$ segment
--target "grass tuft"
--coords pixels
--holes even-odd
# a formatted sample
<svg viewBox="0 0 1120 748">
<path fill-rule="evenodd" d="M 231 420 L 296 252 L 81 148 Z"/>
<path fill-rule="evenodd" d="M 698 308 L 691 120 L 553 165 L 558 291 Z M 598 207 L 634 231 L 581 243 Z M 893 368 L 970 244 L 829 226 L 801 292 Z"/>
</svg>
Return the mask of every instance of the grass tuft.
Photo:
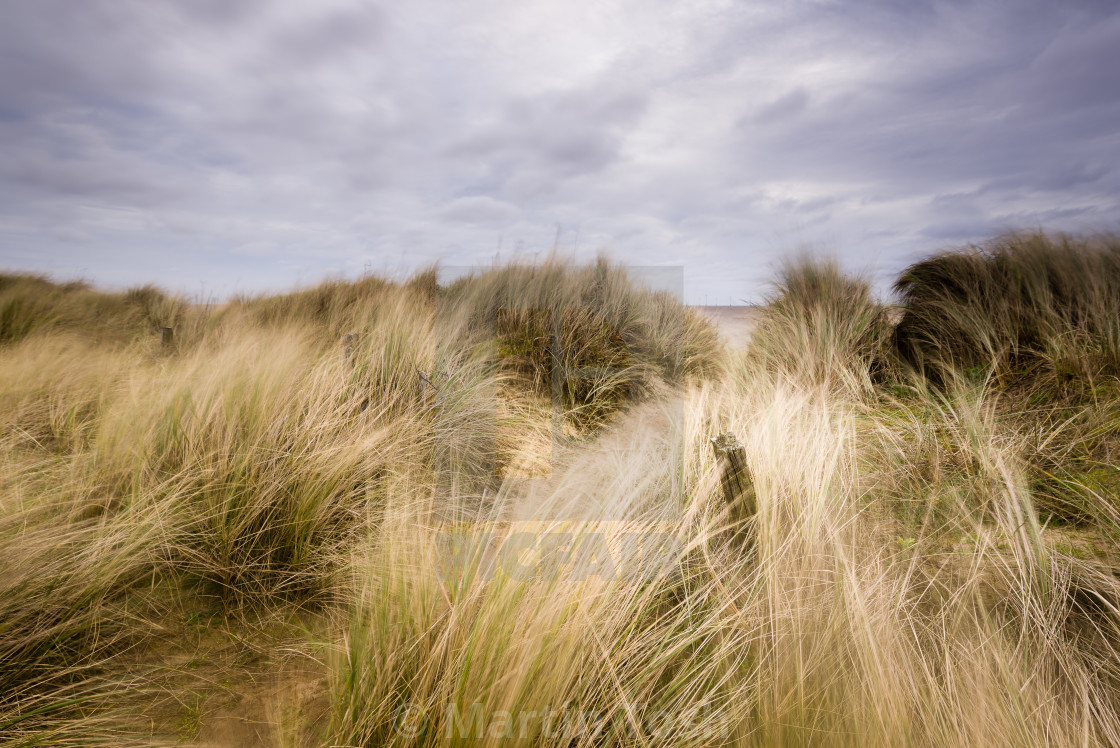
<svg viewBox="0 0 1120 748">
<path fill-rule="evenodd" d="M 539 745 L 1120 745 L 1120 479 L 1120 381 L 1116 367 L 1116 239 L 1018 234 L 918 262 L 900 278 L 901 319 L 834 263 L 799 259 L 782 269 L 746 352 L 726 352 L 709 323 L 668 295 L 648 290 L 606 259 L 581 268 L 559 260 L 487 268 L 442 287 L 435 267 L 400 283 L 372 277 L 213 305 L 185 303 L 146 285 L 117 295 L 21 275 L 0 280 L 0 746 L 120 744 L 423 746 L 521 743 Z M 727 503 L 725 465 L 712 440 L 732 445 L 750 500 Z M 174 346 L 159 343 L 163 326 L 174 328 Z"/>
</svg>

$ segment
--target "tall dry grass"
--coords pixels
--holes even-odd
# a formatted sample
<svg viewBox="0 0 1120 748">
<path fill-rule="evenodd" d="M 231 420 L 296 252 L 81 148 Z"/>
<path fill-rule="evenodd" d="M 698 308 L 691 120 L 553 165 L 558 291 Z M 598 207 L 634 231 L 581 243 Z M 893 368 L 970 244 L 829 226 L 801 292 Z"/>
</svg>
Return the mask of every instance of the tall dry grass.
<svg viewBox="0 0 1120 748">
<path fill-rule="evenodd" d="M 909 328 L 897 333 L 867 284 L 829 264 L 800 260 L 784 269 L 745 354 L 727 354 L 706 322 L 666 296 L 644 291 L 607 262 L 579 269 L 551 260 L 540 267 L 502 266 L 441 287 L 433 270 L 402 284 L 375 279 L 329 283 L 287 296 L 238 299 L 217 309 L 184 304 L 175 348 L 163 349 L 150 328 L 105 341 L 83 326 L 35 325 L 0 348 L 0 559 L 0 609 L 0 745 L 203 740 L 207 715 L 168 656 L 170 639 L 201 609 L 262 650 L 273 635 L 263 622 L 296 610 L 305 638 L 275 647 L 325 675 L 277 700 L 270 735 L 280 745 L 418 745 L 523 743 L 545 745 L 1108 745 L 1120 742 L 1120 563 L 1109 543 L 1117 523 L 1112 434 L 1118 403 L 1096 331 L 1061 350 L 1093 373 L 1062 390 L 1046 365 L 1027 367 L 1019 328 L 997 325 L 966 296 L 909 299 Z M 757 514 L 749 517 L 726 503 L 711 439 L 728 431 L 742 443 Z M 968 326 L 941 328 L 915 368 L 916 320 L 980 319 L 988 342 L 977 348 Z M 239 676 L 238 662 L 202 666 L 193 661 L 216 684 Z M 183 704 L 172 718 L 150 705 L 141 720 L 127 710 L 157 700 Z"/>
<path fill-rule="evenodd" d="M 980 413 L 961 413 L 952 447 L 969 460 L 969 479 L 987 492 L 980 507 L 969 496 L 938 510 L 937 523 L 901 525 L 886 508 L 898 499 L 885 476 L 868 486 L 871 473 L 902 472 L 918 450 L 859 405 L 779 383 L 767 392 L 712 388 L 691 394 L 684 409 L 686 449 L 679 462 L 647 430 L 677 431 L 648 417 L 628 425 L 629 450 L 611 471 L 596 451 L 578 458 L 536 509 L 539 519 L 504 524 L 498 507 L 486 541 L 461 550 L 451 574 L 441 541 L 457 528 L 423 523 L 424 499 L 400 506 L 396 519 L 354 557 L 353 612 L 334 668 L 332 740 L 347 745 L 501 744 L 511 738 L 582 745 L 685 744 L 941 745 L 1110 744 L 1116 740 L 1116 581 L 1106 567 L 1057 553 L 1047 545 L 1017 467 Z M 760 513 L 730 536 L 707 442 L 717 419 L 742 436 Z M 502 564 L 502 549 L 527 533 L 535 540 L 520 560 L 536 573 L 526 577 Z M 624 572 L 651 567 L 647 538 L 679 538 L 652 555 L 652 576 L 631 577 Z M 584 508 L 581 498 L 598 497 L 605 472 L 613 483 L 607 507 Z M 608 547 L 609 565 L 587 546 Z M 928 503 L 944 485 L 934 483 L 925 495 Z"/>
<path fill-rule="evenodd" d="M 333 739 L 347 745 L 562 742 L 579 745 L 687 744 L 970 745 L 1111 744 L 1117 740 L 1117 581 L 1107 564 L 1062 553 L 1049 545 L 1027 479 L 1025 435 L 1002 417 L 991 392 L 966 382 L 947 393 L 890 371 L 891 389 L 875 389 L 875 369 L 892 368 L 883 313 L 862 282 L 844 277 L 834 266 L 805 263 L 787 268 L 737 376 L 690 392 L 683 408 L 660 419 L 636 412 L 620 427 L 621 459 L 593 449 L 575 458 L 545 496 L 504 495 L 486 529 L 491 534 L 456 556 L 452 575 L 439 542 L 457 527 L 423 524 L 423 498 L 400 506 L 398 519 L 357 556 L 351 619 L 334 679 Z M 725 429 L 738 435 L 745 448 L 759 515 L 741 526 L 723 503 L 708 440 Z M 654 577 L 616 573 L 650 564 L 642 539 L 669 537 L 682 541 L 654 555 Z M 528 533 L 534 541 L 521 557 L 536 574 L 502 563 L 503 548 Z M 536 520 L 504 523 L 530 500 Z M 586 549 L 606 538 L 610 565 Z"/>
<path fill-rule="evenodd" d="M 108 295 L 79 284 L 57 286 L 39 278 L 4 276 L 0 296 L 4 335 L 0 341 L 1 538 L 5 563 L 0 570 L 0 725 L 12 744 L 30 744 L 109 728 L 92 717 L 122 663 L 151 647 L 178 605 L 216 605 L 248 620 L 286 601 L 327 614 L 333 602 L 347 597 L 348 547 L 365 542 L 409 496 L 399 486 L 423 486 L 432 516 L 488 517 L 487 499 L 512 463 L 524 457 L 524 434 L 547 433 L 553 413 L 593 430 L 641 394 L 658 390 L 662 378 L 698 375 L 719 365 L 716 338 L 689 311 L 629 284 L 622 270 L 602 263 L 592 272 L 553 261 L 543 268 L 516 268 L 523 293 L 501 268 L 444 290 L 430 270 L 400 285 L 373 278 L 354 283 L 333 282 L 287 296 L 237 299 L 221 307 L 186 303 L 149 287 Z M 625 315 L 624 337 L 607 325 L 566 324 L 560 340 L 537 336 L 527 320 L 505 319 L 501 331 L 534 361 L 557 359 L 556 383 L 568 396 L 527 410 L 522 406 L 546 395 L 514 355 L 498 346 L 498 318 L 508 311 L 543 307 L 592 318 Z M 686 336 L 699 330 L 686 360 L 672 357 L 663 335 Z M 159 327 L 175 328 L 175 345 L 160 345 Z M 615 379 L 626 380 L 626 398 L 606 394 Z M 591 312 L 572 306 L 589 300 L 606 305 Z"/>
<path fill-rule="evenodd" d="M 746 372 L 765 381 L 782 380 L 841 393 L 872 393 L 876 376 L 889 362 L 890 323 L 886 311 L 874 298 L 868 280 L 845 274 L 834 261 L 803 257 L 787 262 L 780 271 L 752 338 Z"/>
</svg>

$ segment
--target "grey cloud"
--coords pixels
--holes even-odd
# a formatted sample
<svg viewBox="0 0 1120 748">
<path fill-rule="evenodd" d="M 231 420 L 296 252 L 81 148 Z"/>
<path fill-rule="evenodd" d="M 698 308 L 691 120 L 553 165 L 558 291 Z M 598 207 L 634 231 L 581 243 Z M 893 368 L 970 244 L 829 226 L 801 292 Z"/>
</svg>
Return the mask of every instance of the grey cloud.
<svg viewBox="0 0 1120 748">
<path fill-rule="evenodd" d="M 1087 18 L 1056 36 L 1031 64 L 1024 81 L 1024 110 L 1036 116 L 1045 116 L 1049 113 L 1061 114 L 1069 108 L 1115 108 L 1120 97 L 1120 78 L 1115 74 L 1120 67 L 1120 13 L 1115 8 L 1112 16 L 1103 19 Z"/>
<path fill-rule="evenodd" d="M 999 229 L 995 222 L 984 219 L 974 220 L 953 218 L 946 220 L 940 220 L 936 223 L 922 228 L 919 235 L 942 242 L 962 243 L 975 238 L 997 233 Z"/>
<path fill-rule="evenodd" d="M 202 278 L 226 288 L 290 285 L 326 272 L 401 271 L 436 257 L 461 266 L 487 262 L 501 241 L 504 253 L 548 248 L 561 230 L 561 248 L 586 257 L 605 245 L 621 261 L 686 265 L 691 294 L 754 299 L 774 259 L 787 249 L 816 242 L 859 267 L 873 259 L 896 267 L 916 252 L 973 239 L 1014 224 L 1066 229 L 1109 228 L 1120 205 L 1118 56 L 1120 25 L 1114 4 L 995 0 L 685 4 L 639 0 L 605 0 L 594 15 L 557 0 L 524 5 L 482 0 L 467 7 L 437 2 L 372 5 L 354 0 L 250 2 L 106 0 L 39 0 L 7 7 L 0 48 L 0 265 L 93 272 L 100 281 L 165 280 L 167 266 L 193 288 Z"/>
<path fill-rule="evenodd" d="M 1115 174 L 1115 170 L 1102 163 L 1071 158 L 1066 160 L 1055 160 L 1048 163 L 1032 165 L 1030 169 L 1016 175 L 989 181 L 982 185 L 976 193 L 985 194 L 1016 191 L 1026 187 L 1035 190 L 1049 192 L 1063 192 L 1100 183 L 1107 176 Z"/>
<path fill-rule="evenodd" d="M 265 0 L 240 0 L 233 2 L 226 0 L 172 0 L 168 4 L 174 6 L 180 14 L 196 23 L 214 28 L 228 28 L 232 25 L 239 25 L 247 21 L 260 11 Z"/>
<path fill-rule="evenodd" d="M 634 92 L 618 91 L 610 83 L 598 88 L 519 98 L 508 103 L 499 118 L 482 125 L 449 146 L 445 153 L 452 158 L 487 162 L 495 166 L 490 176 L 522 197 L 537 195 L 557 179 L 593 173 L 607 167 L 618 158 L 625 130 L 641 116 L 647 104 L 646 96 Z"/>
<path fill-rule="evenodd" d="M 798 87 L 763 106 L 751 119 L 752 122 L 760 124 L 768 124 L 782 121 L 798 114 L 806 109 L 809 99 L 809 94 L 802 88 Z"/>
<path fill-rule="evenodd" d="M 273 43 L 282 54 L 277 57 L 287 58 L 293 65 L 319 65 L 337 62 L 340 56 L 353 50 L 366 50 L 381 41 L 385 32 L 386 18 L 376 6 L 362 6 L 330 12 L 309 22 L 298 23 L 282 30 Z"/>
<path fill-rule="evenodd" d="M 834 178 L 847 173 L 855 177 L 891 180 L 904 190 L 926 190 L 942 181 L 981 180 L 994 174 L 1017 176 L 1038 171 L 1032 166 L 1039 161 L 1060 162 L 1081 156 L 1068 151 L 1091 150 L 1095 144 L 1073 144 L 1067 136 L 1070 125 L 1061 118 L 1024 117 L 1020 112 L 1024 104 L 1016 95 L 1025 74 L 991 65 L 988 52 L 973 53 L 978 58 L 955 60 L 942 77 L 925 70 L 918 79 L 893 78 L 887 70 L 885 85 L 822 104 L 812 114 L 774 135 L 765 149 L 759 148 L 759 134 L 750 132 L 745 146 L 762 155 L 762 165 L 777 171 L 794 171 L 814 178 Z M 1103 118 L 1095 126 L 1106 128 Z"/>
<path fill-rule="evenodd" d="M 441 218 L 475 224 L 499 224 L 507 222 L 516 217 L 519 212 L 516 207 L 508 203 L 483 195 L 477 196 L 467 196 L 455 199 L 440 211 Z"/>
</svg>

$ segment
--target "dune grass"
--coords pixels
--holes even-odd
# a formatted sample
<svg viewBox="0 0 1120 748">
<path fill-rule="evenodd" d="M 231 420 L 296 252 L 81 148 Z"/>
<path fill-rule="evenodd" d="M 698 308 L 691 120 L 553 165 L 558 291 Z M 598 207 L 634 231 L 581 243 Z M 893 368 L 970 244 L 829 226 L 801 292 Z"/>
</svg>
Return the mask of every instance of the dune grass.
<svg viewBox="0 0 1120 748">
<path fill-rule="evenodd" d="M 56 284 L 41 276 L 22 274 L 0 274 L 0 344 L 18 341 L 36 332 L 52 332 L 62 330 L 78 330 L 101 341 L 122 341 L 131 339 L 140 330 L 157 331 L 162 327 L 183 327 L 187 305 L 184 300 L 171 297 L 152 285 L 132 288 L 123 293 L 106 293 L 95 290 L 83 282 Z"/>
<path fill-rule="evenodd" d="M 1110 239 L 1026 236 L 940 255 L 902 275 L 903 319 L 897 329 L 866 283 L 825 262 L 798 260 L 781 272 L 747 351 L 723 351 L 711 326 L 669 297 L 641 289 L 610 263 L 497 267 L 440 287 L 433 269 L 401 284 L 373 278 L 201 308 L 143 290 L 115 296 L 43 285 L 45 310 L 0 346 L 0 632 L 0 745 L 174 743 L 380 746 L 485 744 L 588 745 L 1106 745 L 1120 743 L 1120 598 L 1116 462 L 1120 392 L 1109 360 Z M 742 443 L 757 513 L 750 517 L 726 503 L 712 438 L 728 432 Z M 100 338 L 79 297 L 146 321 L 126 336 Z M 159 346 L 162 308 L 177 308 L 175 347 Z M 948 283 L 962 278 L 987 290 L 980 299 Z M 222 732 L 238 719 L 256 732 Z M 13 279 L 22 293 L 42 280 Z"/>
<path fill-rule="evenodd" d="M 1042 366 L 1057 379 L 1083 379 L 1097 374 L 1118 375 L 1120 367 L 1120 240 L 1110 235 L 1090 238 L 1036 233 L 1020 233 L 1001 236 L 983 245 L 945 253 L 923 260 L 903 272 L 896 285 L 907 310 L 896 331 L 897 346 L 906 360 L 936 376 L 943 370 L 990 369 L 1003 376 Z"/>
</svg>

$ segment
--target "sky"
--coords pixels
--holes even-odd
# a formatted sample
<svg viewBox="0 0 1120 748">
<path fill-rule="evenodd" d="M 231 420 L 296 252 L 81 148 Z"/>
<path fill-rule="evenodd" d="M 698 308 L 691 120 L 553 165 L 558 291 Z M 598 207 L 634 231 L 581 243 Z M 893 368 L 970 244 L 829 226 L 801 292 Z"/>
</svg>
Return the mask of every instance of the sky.
<svg viewBox="0 0 1120 748">
<path fill-rule="evenodd" d="M 446 268 L 541 259 L 554 249 L 581 262 L 603 252 L 621 264 L 681 268 L 688 303 L 742 303 L 762 300 L 781 258 L 806 252 L 838 258 L 845 268 L 868 275 L 883 293 L 900 269 L 931 251 L 978 242 L 1009 229 L 1117 231 L 1120 220 L 1120 3 L 1095 1 L 753 0 L 423 0 L 378 3 L 353 0 L 0 0 L 0 269 L 33 271 L 120 288 L 151 282 L 177 292 L 206 298 L 288 288 L 373 272 L 400 277 L 438 261 Z"/>
</svg>

